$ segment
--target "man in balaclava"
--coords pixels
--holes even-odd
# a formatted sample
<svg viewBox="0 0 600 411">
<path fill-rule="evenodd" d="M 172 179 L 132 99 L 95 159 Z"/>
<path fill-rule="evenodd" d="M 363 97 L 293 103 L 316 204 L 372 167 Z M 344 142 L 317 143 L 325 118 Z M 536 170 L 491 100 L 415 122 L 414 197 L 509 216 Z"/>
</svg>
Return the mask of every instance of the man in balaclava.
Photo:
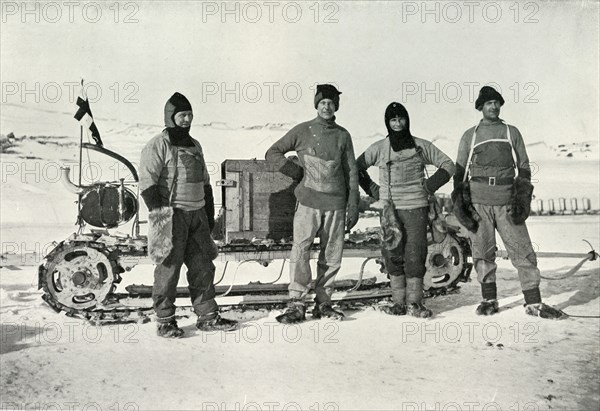
<svg viewBox="0 0 600 411">
<path fill-rule="evenodd" d="M 495 230 L 500 234 L 512 264 L 517 270 L 525 300 L 526 313 L 545 318 L 559 318 L 563 315 L 561 311 L 542 303 L 539 287 L 540 281 L 540 272 L 537 266 L 537 260 L 525 222 L 529 214 L 533 191 L 530 165 L 523 138 L 517 128 L 504 122 L 499 116 L 501 108 L 505 102 L 501 94 L 492 87 L 483 86 L 475 103 L 476 110 L 481 111 L 483 117 L 476 126 L 469 129 L 464 133 L 460 141 L 456 163 L 457 171 L 454 177 L 454 189 L 452 196 L 454 203 L 454 213 L 461 224 L 467 229 L 471 239 L 474 264 L 483 299 L 475 311 L 479 315 L 492 315 L 499 311 L 496 282 L 496 246 Z"/>
<path fill-rule="evenodd" d="M 185 264 L 187 268 L 187 277 L 193 308 L 198 317 L 196 327 L 202 331 L 229 330 L 236 328 L 236 322 L 220 317 L 215 299 L 214 279 L 215 267 L 212 261 L 217 255 L 217 249 L 211 237 L 211 231 L 214 226 L 214 200 L 209 176 L 200 143 L 189 135 L 193 116 L 192 106 L 186 97 L 176 92 L 166 103 L 164 111 L 165 129 L 147 143 L 142 152 L 140 164 L 140 192 L 149 212 L 148 250 L 150 256 L 156 265 L 154 273 L 153 300 L 158 323 L 157 335 L 169 338 L 180 338 L 185 333 L 178 327 L 175 317 L 176 288 L 179 280 L 181 266 Z"/>
<path fill-rule="evenodd" d="M 327 318 L 341 320 L 345 315 L 332 306 L 333 283 L 341 265 L 344 240 L 344 222 L 348 231 L 358 222 L 358 184 L 352 139 L 347 130 L 337 124 L 335 114 L 339 109 L 339 91 L 333 85 L 322 84 L 317 86 L 314 103 L 318 115 L 314 119 L 295 126 L 266 152 L 266 159 L 278 166 L 283 173 L 300 181 L 294 192 L 298 202 L 293 225 L 293 244 L 290 262 L 289 304 L 286 312 L 276 318 L 280 323 L 297 323 L 305 320 L 306 297 L 310 290 L 312 275 L 309 263 L 310 249 L 317 234 L 320 238 L 321 251 L 317 267 L 317 276 L 314 287 L 316 295 L 312 318 Z M 285 154 L 294 150 L 298 155 L 299 165 L 286 158 Z"/>
<path fill-rule="evenodd" d="M 432 312 L 423 305 L 423 281 L 426 270 L 428 217 L 429 207 L 429 197 L 449 180 L 455 170 L 452 160 L 431 142 L 415 137 L 411 134 L 409 116 L 405 107 L 401 103 L 393 102 L 386 108 L 384 118 L 388 133 L 387 137 L 372 144 L 357 160 L 360 185 L 367 194 L 376 199 L 385 199 L 393 203 L 395 218 L 394 224 L 398 224 L 403 238 L 396 247 L 389 249 L 383 244 L 382 251 L 385 268 L 390 278 L 393 305 L 384 310 L 393 315 L 409 315 L 421 318 L 432 317 Z M 370 166 L 377 166 L 379 170 L 379 185 L 373 182 L 366 171 Z M 429 179 L 424 174 L 425 165 L 435 165 L 438 169 Z"/>
</svg>

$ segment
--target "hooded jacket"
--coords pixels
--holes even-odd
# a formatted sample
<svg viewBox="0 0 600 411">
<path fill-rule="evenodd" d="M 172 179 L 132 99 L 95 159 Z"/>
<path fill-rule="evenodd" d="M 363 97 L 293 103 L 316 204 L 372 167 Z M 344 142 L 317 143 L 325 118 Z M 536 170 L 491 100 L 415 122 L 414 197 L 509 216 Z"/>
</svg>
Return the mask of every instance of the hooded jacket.
<svg viewBox="0 0 600 411">
<path fill-rule="evenodd" d="M 140 189 L 142 197 L 150 210 L 164 206 L 170 206 L 188 211 L 196 210 L 204 207 L 206 203 L 205 195 L 206 189 L 210 190 L 210 177 L 205 162 L 202 148 L 199 142 L 189 135 L 189 128 L 178 127 L 174 122 L 174 114 L 187 108 L 185 104 L 188 99 L 177 93 L 167 101 L 164 110 L 164 119 L 166 128 L 159 134 L 151 139 L 143 149 L 140 162 Z M 181 98 L 186 99 L 182 105 Z"/>
</svg>

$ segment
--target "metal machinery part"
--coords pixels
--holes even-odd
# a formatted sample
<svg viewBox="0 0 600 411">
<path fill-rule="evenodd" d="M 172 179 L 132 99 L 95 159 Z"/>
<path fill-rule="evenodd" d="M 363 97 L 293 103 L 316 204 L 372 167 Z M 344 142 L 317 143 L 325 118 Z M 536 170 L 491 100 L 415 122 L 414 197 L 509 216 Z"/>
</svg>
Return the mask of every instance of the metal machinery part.
<svg viewBox="0 0 600 411">
<path fill-rule="evenodd" d="M 52 251 L 47 257 L 47 263 L 40 267 L 40 284 L 46 293 L 46 302 L 49 298 L 54 302 L 53 307 L 66 310 L 90 310 L 104 305 L 120 278 L 116 269 L 116 262 L 109 260 L 109 254 L 102 243 L 67 243 L 63 242 Z"/>
<path fill-rule="evenodd" d="M 467 256 L 470 255 L 468 243 L 464 239 L 455 237 L 454 235 L 449 234 L 439 243 L 433 243 L 429 245 L 426 263 L 426 271 L 424 279 L 424 289 L 433 291 L 451 288 L 455 286 L 461 280 L 466 281 L 469 275 L 472 264 L 467 262 Z"/>
</svg>

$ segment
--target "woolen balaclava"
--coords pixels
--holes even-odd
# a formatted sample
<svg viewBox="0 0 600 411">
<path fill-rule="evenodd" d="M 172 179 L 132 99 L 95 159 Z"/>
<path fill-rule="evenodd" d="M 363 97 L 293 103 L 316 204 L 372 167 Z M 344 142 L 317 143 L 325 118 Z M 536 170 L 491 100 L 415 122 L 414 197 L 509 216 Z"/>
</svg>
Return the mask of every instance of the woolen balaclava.
<svg viewBox="0 0 600 411">
<path fill-rule="evenodd" d="M 324 99 L 328 99 L 332 100 L 338 112 L 339 108 L 339 95 L 343 93 L 337 90 L 335 86 L 328 84 L 318 84 L 316 90 L 314 101 L 314 106 L 316 110 L 319 102 Z"/>
<path fill-rule="evenodd" d="M 385 123 L 388 133 L 388 135 L 392 149 L 396 152 L 402 150 L 410 148 L 415 148 L 416 146 L 414 139 L 410 132 L 410 121 L 408 113 L 405 107 L 401 103 L 393 102 L 386 107 L 385 116 Z M 396 117 L 405 118 L 406 120 L 406 128 L 400 131 L 396 131 L 392 130 L 389 124 L 389 120 Z"/>
<path fill-rule="evenodd" d="M 170 138 L 171 144 L 175 146 L 194 146 L 189 133 L 191 127 L 181 127 L 176 125 L 174 118 L 175 114 L 182 111 L 191 111 L 192 107 L 188 99 L 183 95 L 181 93 L 175 92 L 165 104 L 164 115 L 165 126 Z"/>
<path fill-rule="evenodd" d="M 484 103 L 491 100 L 495 100 L 499 101 L 501 106 L 504 105 L 504 100 L 501 94 L 493 88 L 489 86 L 483 86 L 480 91 L 477 99 L 475 103 L 475 108 L 479 111 L 481 111 Z"/>
</svg>

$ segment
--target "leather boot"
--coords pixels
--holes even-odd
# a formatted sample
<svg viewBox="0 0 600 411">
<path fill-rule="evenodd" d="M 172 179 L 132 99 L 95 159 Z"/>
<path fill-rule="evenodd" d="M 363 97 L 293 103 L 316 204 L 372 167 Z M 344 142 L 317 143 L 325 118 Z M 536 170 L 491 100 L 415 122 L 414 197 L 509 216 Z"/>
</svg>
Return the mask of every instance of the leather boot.
<svg viewBox="0 0 600 411">
<path fill-rule="evenodd" d="M 476 310 L 476 314 L 478 315 L 482 315 L 487 316 L 492 315 L 499 312 L 499 304 L 497 300 L 495 299 L 486 299 L 480 303 Z"/>
<path fill-rule="evenodd" d="M 159 322 L 157 329 L 157 335 L 166 338 L 182 338 L 184 335 L 184 331 L 178 327 L 177 323 L 174 319 L 167 322 Z"/>
<path fill-rule="evenodd" d="M 343 312 L 339 310 L 334 309 L 331 302 L 317 303 L 319 302 L 315 301 L 315 305 L 312 312 L 312 317 L 316 319 L 324 318 L 329 318 L 335 320 L 343 320 L 344 316 L 345 316 Z"/>
<path fill-rule="evenodd" d="M 569 316 L 561 310 L 541 302 L 540 303 L 530 304 L 526 304 L 525 307 L 526 313 L 529 315 L 536 316 L 547 319 L 563 319 Z"/>
<path fill-rule="evenodd" d="M 427 318 L 433 315 L 432 311 L 424 306 L 422 302 L 423 296 L 423 278 L 407 277 L 406 282 L 407 287 L 406 290 L 407 314 L 419 318 Z"/>
<path fill-rule="evenodd" d="M 300 323 L 306 320 L 306 304 L 302 301 L 292 299 L 288 304 L 286 311 L 282 314 L 276 317 L 276 319 L 279 323 L 288 324 Z"/>
<path fill-rule="evenodd" d="M 217 313 L 217 314 L 208 318 L 204 318 L 198 317 L 196 324 L 196 328 L 202 331 L 230 331 L 235 330 L 238 326 L 237 321 L 226 319 L 222 317 Z"/>
<path fill-rule="evenodd" d="M 390 286 L 392 294 L 392 299 L 393 305 L 388 307 L 384 307 L 382 310 L 388 314 L 393 315 L 405 315 L 407 310 L 406 305 L 406 275 L 390 275 Z"/>
</svg>

